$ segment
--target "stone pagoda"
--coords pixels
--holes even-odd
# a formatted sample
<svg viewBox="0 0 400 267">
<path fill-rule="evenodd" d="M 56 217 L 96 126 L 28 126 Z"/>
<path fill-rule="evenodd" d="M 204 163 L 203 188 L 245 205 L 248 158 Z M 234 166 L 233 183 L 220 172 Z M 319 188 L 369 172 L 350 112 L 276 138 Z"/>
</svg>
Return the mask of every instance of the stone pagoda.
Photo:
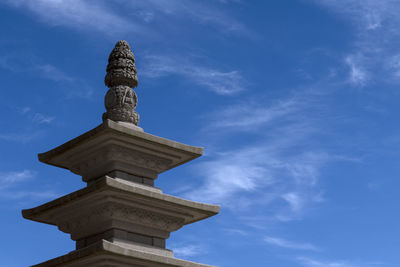
<svg viewBox="0 0 400 267">
<path fill-rule="evenodd" d="M 59 230 L 69 234 L 76 243 L 76 249 L 67 254 L 33 266 L 98 266 L 135 266 L 139 267 L 210 266 L 175 258 L 172 251 L 166 248 L 166 240 L 170 234 L 185 225 L 216 215 L 219 211 L 219 206 L 194 202 L 165 194 L 158 188 L 153 185 L 159 174 L 201 156 L 203 151 L 202 147 L 194 147 L 146 133 L 138 126 L 139 116 L 135 111 L 137 96 L 132 89 L 138 85 L 134 56 L 126 41 L 119 41 L 109 56 L 105 84 L 109 89 L 105 97 L 106 111 L 103 115 L 103 124 L 47 152 L 38 155 L 40 161 L 54 166 L 61 167 L 81 176 L 87 186 L 79 190 L 34 208 L 23 210 L 22 214 L 24 218 L 57 226 Z"/>
</svg>

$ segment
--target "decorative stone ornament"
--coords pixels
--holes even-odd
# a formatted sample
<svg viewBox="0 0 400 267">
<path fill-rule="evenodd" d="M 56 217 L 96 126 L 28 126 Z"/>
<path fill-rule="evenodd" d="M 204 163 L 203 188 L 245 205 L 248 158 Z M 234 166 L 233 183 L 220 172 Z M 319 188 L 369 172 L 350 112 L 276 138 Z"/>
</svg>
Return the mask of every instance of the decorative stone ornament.
<svg viewBox="0 0 400 267">
<path fill-rule="evenodd" d="M 135 93 L 132 89 L 138 85 L 137 73 L 136 69 L 134 56 L 127 41 L 122 40 L 117 42 L 109 57 L 106 71 L 107 71 L 105 78 L 105 84 L 109 89 L 106 94 L 105 99 L 105 106 L 107 111 L 103 115 L 103 121 L 107 119 L 134 124 L 134 125 L 138 125 L 139 119 L 139 115 L 135 111 L 137 103 L 137 97 Z"/>
</svg>

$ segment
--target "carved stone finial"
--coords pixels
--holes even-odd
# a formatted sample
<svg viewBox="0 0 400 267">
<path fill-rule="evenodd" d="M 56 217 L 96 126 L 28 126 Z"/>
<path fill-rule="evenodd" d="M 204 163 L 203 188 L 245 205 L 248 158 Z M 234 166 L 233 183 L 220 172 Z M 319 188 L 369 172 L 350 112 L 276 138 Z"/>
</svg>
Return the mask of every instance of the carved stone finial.
<svg viewBox="0 0 400 267">
<path fill-rule="evenodd" d="M 117 42 L 109 57 L 106 71 L 107 71 L 105 78 L 105 84 L 109 89 L 106 94 L 105 99 L 105 106 L 107 111 L 103 115 L 103 120 L 109 119 L 115 121 L 127 122 L 137 125 L 139 121 L 139 115 L 134 111 L 137 104 L 137 97 L 135 93 L 132 89 L 138 85 L 137 73 L 136 69 L 134 56 L 127 41 L 122 40 Z"/>
</svg>

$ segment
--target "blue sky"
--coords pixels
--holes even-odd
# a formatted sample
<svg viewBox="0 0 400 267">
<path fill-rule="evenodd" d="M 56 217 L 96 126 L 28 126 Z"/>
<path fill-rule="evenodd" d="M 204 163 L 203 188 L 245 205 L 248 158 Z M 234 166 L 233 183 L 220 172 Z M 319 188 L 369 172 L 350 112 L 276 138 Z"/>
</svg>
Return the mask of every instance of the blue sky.
<svg viewBox="0 0 400 267">
<path fill-rule="evenodd" d="M 67 171 L 39 163 L 36 156 L 100 124 L 106 87 L 103 82 L 108 55 L 117 40 L 126 39 L 135 53 L 139 84 L 136 90 L 139 100 L 137 110 L 141 117 L 140 125 L 146 132 L 192 145 L 205 147 L 205 156 L 161 175 L 155 184 L 167 193 L 199 201 L 221 204 L 220 215 L 186 227 L 171 235 L 166 247 L 174 249 L 177 257 L 225 267 L 245 266 L 366 267 L 400 267 L 399 189 L 400 113 L 400 0 L 324 0 L 238 1 L 222 0 L 187 1 L 167 0 L 133 1 L 2 0 L 0 4 L 0 76 L 2 89 L 0 93 L 0 156 L 1 266 L 26 266 L 64 254 L 74 249 L 74 244 L 67 235 L 50 226 L 21 219 L 20 209 L 30 208 L 83 187 L 80 177 Z"/>
</svg>

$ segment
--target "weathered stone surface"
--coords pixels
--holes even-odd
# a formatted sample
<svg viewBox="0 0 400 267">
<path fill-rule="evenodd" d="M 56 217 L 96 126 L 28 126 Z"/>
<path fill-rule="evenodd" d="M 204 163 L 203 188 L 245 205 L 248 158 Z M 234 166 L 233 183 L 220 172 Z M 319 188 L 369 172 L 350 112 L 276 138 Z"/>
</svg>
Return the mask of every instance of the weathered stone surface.
<svg viewBox="0 0 400 267">
<path fill-rule="evenodd" d="M 71 234 L 71 238 L 76 241 L 81 241 L 77 247 L 86 246 L 101 239 L 106 239 L 110 241 L 117 241 L 128 245 L 138 243 L 150 246 L 156 247 L 155 242 L 159 242 L 169 237 L 170 233 L 177 230 L 183 226 L 212 216 L 219 212 L 219 206 L 195 202 L 164 194 L 159 189 L 122 180 L 116 178 L 104 177 L 82 189 L 32 209 L 23 210 L 23 218 L 58 226 L 61 231 Z M 117 229 L 121 231 L 111 231 Z"/>
<path fill-rule="evenodd" d="M 44 153 L 39 154 L 39 161 L 52 165 L 68 169 L 74 173 L 81 175 L 84 181 L 88 182 L 108 174 L 114 171 L 120 171 L 129 174 L 150 179 L 156 179 L 158 174 L 201 156 L 204 148 L 190 146 L 129 128 L 109 120 L 105 120 L 101 125 L 70 141 L 56 148 Z"/>
<path fill-rule="evenodd" d="M 102 240 L 82 249 L 73 251 L 60 257 L 32 266 L 35 267 L 51 267 L 55 266 L 68 267 L 115 267 L 124 267 L 128 266 L 137 267 L 213 267 L 210 265 L 206 265 L 178 259 L 173 257 L 159 255 L 132 248 L 128 248 L 103 240 Z"/>
<path fill-rule="evenodd" d="M 131 88 L 136 87 L 138 84 L 136 67 L 135 66 L 135 60 L 132 52 L 127 42 L 122 40 L 117 42 L 109 57 L 107 69 L 106 68 L 107 73 L 105 77 L 105 85 L 110 88 L 106 94 L 105 99 L 105 106 L 107 111 L 103 115 L 103 120 L 109 119 L 114 121 L 118 121 L 130 123 L 137 125 L 139 121 L 139 116 L 135 111 L 137 103 L 137 97 L 135 93 Z"/>
<path fill-rule="evenodd" d="M 123 85 L 127 86 L 131 88 L 138 86 L 137 71 L 135 65 L 135 59 L 130 47 L 128 43 L 123 40 L 119 40 L 116 44 L 114 48 L 109 56 L 107 68 L 107 73 L 105 77 L 105 85 L 108 87 Z"/>
</svg>

